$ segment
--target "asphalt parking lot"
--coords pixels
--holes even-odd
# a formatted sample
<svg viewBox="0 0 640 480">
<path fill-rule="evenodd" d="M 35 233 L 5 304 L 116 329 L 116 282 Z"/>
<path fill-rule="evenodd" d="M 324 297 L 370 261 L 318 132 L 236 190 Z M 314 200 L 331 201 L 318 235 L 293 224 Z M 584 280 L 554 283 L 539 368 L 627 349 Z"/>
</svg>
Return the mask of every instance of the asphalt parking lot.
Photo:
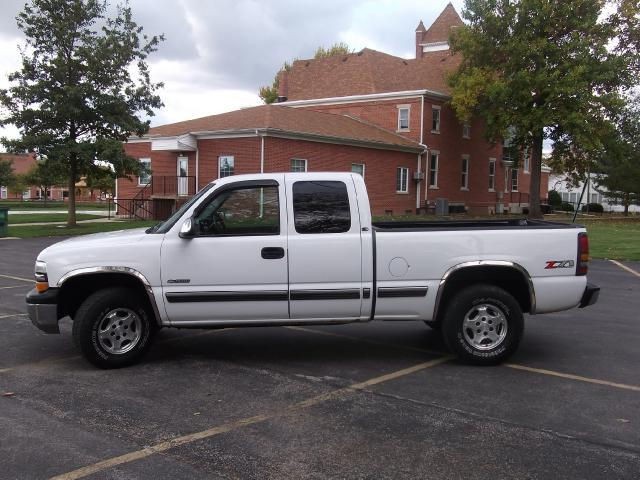
<svg viewBox="0 0 640 480">
<path fill-rule="evenodd" d="M 97 370 L 78 356 L 71 342 L 69 322 L 62 322 L 62 335 L 47 335 L 34 328 L 25 314 L 24 294 L 30 289 L 34 258 L 52 239 L 0 240 L 0 479 L 65 478 L 116 479 L 356 478 L 491 479 L 509 478 L 640 479 L 640 284 L 640 262 L 623 262 L 632 272 L 605 260 L 591 262 L 590 280 L 603 287 L 599 302 L 590 308 L 527 318 L 523 343 L 509 364 L 497 367 L 469 367 L 446 355 L 438 333 L 417 322 L 379 323 L 323 327 L 161 331 L 145 360 L 133 367 L 109 371 Z"/>
</svg>

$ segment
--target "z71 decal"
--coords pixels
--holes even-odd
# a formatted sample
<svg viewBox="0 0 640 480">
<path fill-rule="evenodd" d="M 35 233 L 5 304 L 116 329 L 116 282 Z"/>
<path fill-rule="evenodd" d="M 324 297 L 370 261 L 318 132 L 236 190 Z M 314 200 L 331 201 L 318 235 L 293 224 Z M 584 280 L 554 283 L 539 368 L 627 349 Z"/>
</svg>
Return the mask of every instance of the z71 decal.
<svg viewBox="0 0 640 480">
<path fill-rule="evenodd" d="M 546 265 L 545 269 L 571 268 L 573 268 L 575 264 L 573 260 L 565 260 L 561 261 L 546 261 Z"/>
</svg>

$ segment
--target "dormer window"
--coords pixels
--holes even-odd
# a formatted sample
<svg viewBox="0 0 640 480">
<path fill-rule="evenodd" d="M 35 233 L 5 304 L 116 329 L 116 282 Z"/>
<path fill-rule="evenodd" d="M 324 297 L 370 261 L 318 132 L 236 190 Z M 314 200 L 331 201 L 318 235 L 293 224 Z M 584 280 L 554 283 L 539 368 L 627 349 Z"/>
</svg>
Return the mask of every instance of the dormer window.
<svg viewBox="0 0 640 480">
<path fill-rule="evenodd" d="M 410 127 L 410 107 L 407 105 L 398 106 L 398 122 L 397 131 L 408 131 Z"/>
</svg>

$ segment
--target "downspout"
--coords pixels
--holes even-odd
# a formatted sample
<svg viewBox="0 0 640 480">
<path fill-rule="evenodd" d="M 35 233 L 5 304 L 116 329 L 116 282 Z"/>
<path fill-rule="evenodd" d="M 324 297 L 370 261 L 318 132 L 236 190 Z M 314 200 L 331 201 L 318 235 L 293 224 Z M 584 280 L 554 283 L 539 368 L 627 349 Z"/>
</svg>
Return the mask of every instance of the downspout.
<svg viewBox="0 0 640 480">
<path fill-rule="evenodd" d="M 195 164 L 195 192 L 196 194 L 199 190 L 199 144 L 197 140 L 196 139 L 196 143 Z"/>
<path fill-rule="evenodd" d="M 264 146 L 265 148 L 264 139 L 264 135 L 260 135 L 261 141 L 261 145 L 260 164 L 260 173 L 264 173 Z M 258 135 L 258 130 L 256 130 L 256 135 Z"/>
<path fill-rule="evenodd" d="M 420 127 L 420 139 L 419 144 L 423 147 L 423 151 L 418 155 L 418 172 L 421 172 L 422 155 L 428 152 L 428 147 L 423 143 L 424 139 L 424 103 L 425 97 L 423 94 L 421 97 L 421 104 Z M 428 187 L 427 181 L 428 169 L 428 157 L 427 159 L 427 163 L 425 167 L 425 176 L 424 180 L 425 184 L 425 197 L 424 195 L 425 206 L 426 206 Z M 420 208 L 420 182 L 417 186 L 416 199 L 416 208 L 418 212 Z"/>
</svg>

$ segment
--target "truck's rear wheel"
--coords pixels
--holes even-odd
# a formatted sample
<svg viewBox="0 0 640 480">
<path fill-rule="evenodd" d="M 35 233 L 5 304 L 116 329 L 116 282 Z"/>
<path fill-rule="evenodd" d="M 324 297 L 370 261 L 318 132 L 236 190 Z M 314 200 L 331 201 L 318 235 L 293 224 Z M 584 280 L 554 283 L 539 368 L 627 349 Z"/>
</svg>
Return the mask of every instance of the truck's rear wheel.
<svg viewBox="0 0 640 480">
<path fill-rule="evenodd" d="M 448 347 L 464 361 L 479 365 L 490 365 L 497 364 L 507 359 L 517 348 L 523 333 L 524 325 L 522 312 L 518 303 L 509 293 L 498 287 L 490 285 L 477 285 L 467 288 L 458 293 L 448 304 L 443 321 L 442 331 L 444 340 Z"/>
<path fill-rule="evenodd" d="M 96 292 L 89 296 L 82 304 L 76 313 L 73 325 L 73 337 L 76 344 L 86 359 L 95 365 L 102 368 L 118 368 L 133 364 L 142 356 L 148 347 L 155 328 L 155 324 L 144 303 L 138 299 L 134 293 L 124 288 L 107 288 Z"/>
</svg>

